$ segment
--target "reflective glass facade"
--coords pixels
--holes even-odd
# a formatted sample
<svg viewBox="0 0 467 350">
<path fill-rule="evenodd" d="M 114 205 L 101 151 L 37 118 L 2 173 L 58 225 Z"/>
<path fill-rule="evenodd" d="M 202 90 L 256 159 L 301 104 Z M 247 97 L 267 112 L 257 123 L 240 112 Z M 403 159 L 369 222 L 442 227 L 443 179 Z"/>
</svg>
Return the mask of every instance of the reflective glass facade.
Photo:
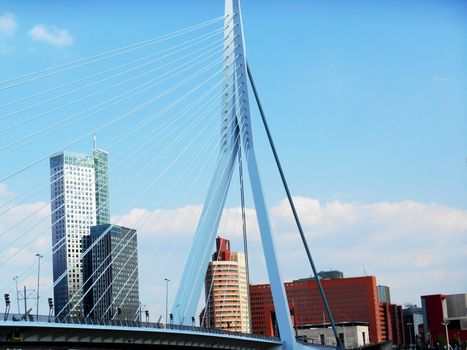
<svg viewBox="0 0 467 350">
<path fill-rule="evenodd" d="M 85 298 L 84 307 L 86 314 L 96 319 L 116 319 L 139 320 L 139 283 L 138 272 L 137 239 L 136 230 L 114 225 L 104 224 L 91 227 L 91 235 L 84 240 L 84 250 L 91 246 L 91 251 L 86 257 L 84 263 L 84 278 L 86 282 L 85 290 L 89 290 Z"/>
<path fill-rule="evenodd" d="M 109 189 L 108 157 L 108 153 L 104 151 L 98 149 L 93 151 L 94 168 L 96 181 L 95 182 L 96 206 L 97 210 L 96 217 L 96 225 L 110 223 Z"/>
<path fill-rule="evenodd" d="M 83 297 L 82 290 L 83 282 L 83 268 L 81 257 L 83 250 L 83 237 L 89 235 L 91 227 L 104 220 L 109 221 L 110 211 L 108 205 L 109 201 L 108 158 L 106 152 L 95 150 L 92 155 L 75 153 L 65 151 L 50 157 L 52 242 L 53 258 L 54 299 L 55 315 L 82 315 Z"/>
</svg>

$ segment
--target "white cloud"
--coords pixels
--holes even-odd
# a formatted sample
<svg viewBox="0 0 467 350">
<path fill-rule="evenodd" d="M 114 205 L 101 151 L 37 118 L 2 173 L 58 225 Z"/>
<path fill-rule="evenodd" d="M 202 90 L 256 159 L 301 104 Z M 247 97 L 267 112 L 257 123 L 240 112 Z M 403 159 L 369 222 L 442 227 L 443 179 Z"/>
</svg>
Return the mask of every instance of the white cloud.
<svg viewBox="0 0 467 350">
<path fill-rule="evenodd" d="M 463 267 L 467 257 L 467 212 L 433 203 L 429 204 L 414 201 L 363 203 L 336 201 L 324 203 L 312 198 L 295 197 L 295 202 L 318 269 L 336 268 L 341 270 L 348 276 L 363 275 L 363 265 L 367 265 L 368 273 L 376 275 L 378 283 L 390 285 L 393 298 L 397 303 L 410 302 L 419 303 L 420 294 L 458 292 L 466 289 L 467 273 Z M 194 206 L 168 210 L 156 210 L 134 209 L 124 216 L 113 218 L 121 223 L 138 229 L 142 269 L 140 278 L 154 281 L 158 286 L 165 276 L 171 276 L 175 284 L 180 275 L 202 207 Z M 307 276 L 311 273 L 286 198 L 270 209 L 271 218 L 284 280 L 290 280 Z M 247 208 L 247 221 L 252 267 L 251 275 L 254 283 L 267 282 L 267 278 L 254 208 Z M 220 233 L 233 241 L 232 245 L 236 250 L 242 247 L 241 236 L 242 232 L 240 208 L 228 208 L 224 212 L 219 229 Z M 176 265 L 171 265 L 170 261 L 177 261 Z"/>
<path fill-rule="evenodd" d="M 73 43 L 73 39 L 67 30 L 60 29 L 53 26 L 47 26 L 40 24 L 34 26 L 29 32 L 29 34 L 34 40 L 46 43 L 52 45 L 60 47 L 71 45 Z"/>
<path fill-rule="evenodd" d="M 0 199 L 4 200 L 11 196 L 11 194 L 8 189 L 6 185 L 1 183 L 0 184 Z"/>
<path fill-rule="evenodd" d="M 0 34 L 4 35 L 5 36 L 9 36 L 13 35 L 16 30 L 18 26 L 15 15 L 9 12 L 7 12 L 0 16 Z"/>
<path fill-rule="evenodd" d="M 10 43 L 11 39 L 10 37 L 14 34 L 18 26 L 15 15 L 9 12 L 7 12 L 0 16 L 0 53 L 5 54 L 9 54 L 15 51 L 15 46 Z"/>
<path fill-rule="evenodd" d="M 378 283 L 390 285 L 394 301 L 401 303 L 405 301 L 420 303 L 419 295 L 433 293 L 453 293 L 467 290 L 467 273 L 464 266 L 467 259 L 467 211 L 444 206 L 434 203 L 428 204 L 408 200 L 399 202 L 380 202 L 368 204 L 336 201 L 323 204 L 314 199 L 297 197 L 295 201 L 318 268 L 322 269 L 335 268 L 342 270 L 348 275 L 362 275 L 363 265 L 367 265 L 369 273 L 376 275 Z M 285 199 L 271 210 L 272 220 L 277 228 L 277 239 L 285 257 L 283 265 L 287 265 L 286 278 L 300 277 L 300 267 L 307 263 L 299 245 L 292 242 L 296 233 L 291 212 Z"/>
<path fill-rule="evenodd" d="M 448 207 L 433 203 L 429 204 L 413 201 L 364 203 L 340 201 L 324 203 L 312 198 L 296 197 L 295 201 L 318 270 L 333 268 L 341 270 L 348 276 L 363 275 L 363 264 L 367 267 L 368 273 L 377 276 L 377 283 L 390 285 L 393 300 L 398 303 L 409 302 L 420 303 L 419 296 L 423 294 L 464 292 L 467 288 L 467 272 L 464 267 L 467 256 L 467 211 Z M 194 205 L 180 208 L 151 210 L 140 208 L 134 208 L 124 215 L 111 218 L 113 223 L 138 229 L 139 271 L 142 302 L 149 305 L 151 310 L 160 315 L 164 308 L 164 278 L 171 278 L 169 299 L 173 300 L 192 241 L 193 233 L 196 229 L 202 206 Z M 29 268 L 31 277 L 24 282 L 33 285 L 36 266 L 34 254 L 38 252 L 47 255 L 50 250 L 50 209 L 46 207 L 35 214 L 34 220 L 19 226 L 15 234 L 23 232 L 30 227 L 35 228 L 27 234 L 28 246 L 15 245 L 6 253 L 14 257 L 4 266 L 0 266 L 1 283 L 14 287 L 11 278 L 22 273 Z M 271 217 L 283 278 L 289 280 L 309 276 L 311 272 L 288 205 L 285 198 L 270 209 Z M 254 208 L 246 208 L 249 243 L 251 277 L 253 283 L 268 282 Z M 233 249 L 242 250 L 242 225 L 240 208 L 227 208 L 224 212 L 219 228 L 220 234 L 232 240 Z M 42 202 L 14 206 L 7 217 L 0 217 L 0 232 L 23 219 L 43 206 Z M 44 295 L 52 295 L 51 286 L 45 284 L 51 277 L 51 259 L 46 257 L 44 262 Z M 8 194 L 7 188 L 0 185 L 0 194 Z M 33 227 L 33 223 L 45 219 L 42 225 Z M 21 253 L 14 255 L 17 249 L 22 249 Z"/>
<path fill-rule="evenodd" d="M 18 281 L 20 287 L 26 285 L 28 289 L 34 289 L 37 282 L 37 258 L 34 256 L 37 252 L 45 256 L 41 263 L 41 288 L 43 288 L 43 298 L 52 297 L 50 286 L 45 283 L 52 275 L 50 256 L 47 256 L 51 249 L 50 216 L 50 206 L 45 202 L 33 202 L 35 203 L 16 204 L 12 203 L 7 206 L 2 206 L 0 212 L 5 214 L 0 216 L 0 289 L 2 293 L 9 293 L 14 296 L 14 291 L 15 285 L 13 277 L 19 276 Z M 11 195 L 6 186 L 0 183 L 0 205 L 4 203 Z M 6 192 L 6 196 L 1 195 Z M 8 212 L 4 213 L 8 208 Z M 45 302 L 43 307 L 46 307 Z"/>
</svg>

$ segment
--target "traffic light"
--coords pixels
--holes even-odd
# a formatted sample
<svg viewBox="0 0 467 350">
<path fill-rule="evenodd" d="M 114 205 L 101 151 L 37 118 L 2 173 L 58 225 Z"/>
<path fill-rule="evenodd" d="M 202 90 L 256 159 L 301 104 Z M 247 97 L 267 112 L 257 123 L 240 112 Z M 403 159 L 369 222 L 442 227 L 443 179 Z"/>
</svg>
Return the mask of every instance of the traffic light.
<svg viewBox="0 0 467 350">
<path fill-rule="evenodd" d="M 8 319 L 10 307 L 11 302 L 10 299 L 10 295 L 8 294 L 4 294 L 5 304 L 4 321 L 6 321 Z"/>
<path fill-rule="evenodd" d="M 49 311 L 48 320 L 50 323 L 52 320 L 54 305 L 53 300 L 52 298 L 48 298 Z"/>
</svg>

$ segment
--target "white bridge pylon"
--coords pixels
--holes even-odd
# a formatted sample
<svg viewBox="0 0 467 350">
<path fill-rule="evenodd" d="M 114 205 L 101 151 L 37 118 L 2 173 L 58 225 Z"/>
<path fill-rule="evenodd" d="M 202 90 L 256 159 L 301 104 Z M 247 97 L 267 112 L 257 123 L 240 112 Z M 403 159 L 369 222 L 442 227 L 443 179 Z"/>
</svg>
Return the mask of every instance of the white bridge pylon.
<svg viewBox="0 0 467 350">
<path fill-rule="evenodd" d="M 220 147 L 220 156 L 204 205 L 175 300 L 172 313 L 177 323 L 181 324 L 188 323 L 195 314 L 204 283 L 204 279 L 214 243 L 233 172 L 236 159 L 241 148 L 246 159 L 250 182 L 272 293 L 277 321 L 281 339 L 284 345 L 284 349 L 295 349 L 301 346 L 295 340 L 288 304 L 283 282 L 280 273 L 270 221 L 266 206 L 254 150 L 251 130 L 247 78 L 247 69 L 243 31 L 239 0 L 226 0 L 225 7 L 224 51 L 224 81 L 221 140 Z"/>
</svg>

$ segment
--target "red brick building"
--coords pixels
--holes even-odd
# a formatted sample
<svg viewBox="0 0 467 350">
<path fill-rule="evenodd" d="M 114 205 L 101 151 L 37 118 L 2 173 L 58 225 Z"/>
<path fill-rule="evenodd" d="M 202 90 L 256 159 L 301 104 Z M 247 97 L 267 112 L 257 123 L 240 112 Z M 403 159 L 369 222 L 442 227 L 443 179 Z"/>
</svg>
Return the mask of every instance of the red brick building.
<svg viewBox="0 0 467 350">
<path fill-rule="evenodd" d="M 321 279 L 335 322 L 363 322 L 368 323 L 370 343 L 376 343 L 388 340 L 392 337 L 391 318 L 389 304 L 384 305 L 378 301 L 376 278 L 371 276 L 349 278 Z M 321 324 L 329 322 L 319 292 L 316 282 L 313 278 L 308 278 L 285 283 L 285 287 L 293 323 L 300 326 Z M 250 285 L 250 294 L 253 334 L 275 335 L 275 316 L 271 292 L 269 284 Z"/>
<path fill-rule="evenodd" d="M 385 341 L 391 339 L 392 333 L 392 324 L 391 319 L 390 304 L 386 303 L 379 302 L 378 305 L 379 315 L 378 313 L 379 319 L 379 325 L 378 329 L 380 336 L 380 341 Z M 371 335 L 371 329 L 370 331 L 370 335 Z M 372 339 L 370 336 L 370 341 Z"/>
</svg>

